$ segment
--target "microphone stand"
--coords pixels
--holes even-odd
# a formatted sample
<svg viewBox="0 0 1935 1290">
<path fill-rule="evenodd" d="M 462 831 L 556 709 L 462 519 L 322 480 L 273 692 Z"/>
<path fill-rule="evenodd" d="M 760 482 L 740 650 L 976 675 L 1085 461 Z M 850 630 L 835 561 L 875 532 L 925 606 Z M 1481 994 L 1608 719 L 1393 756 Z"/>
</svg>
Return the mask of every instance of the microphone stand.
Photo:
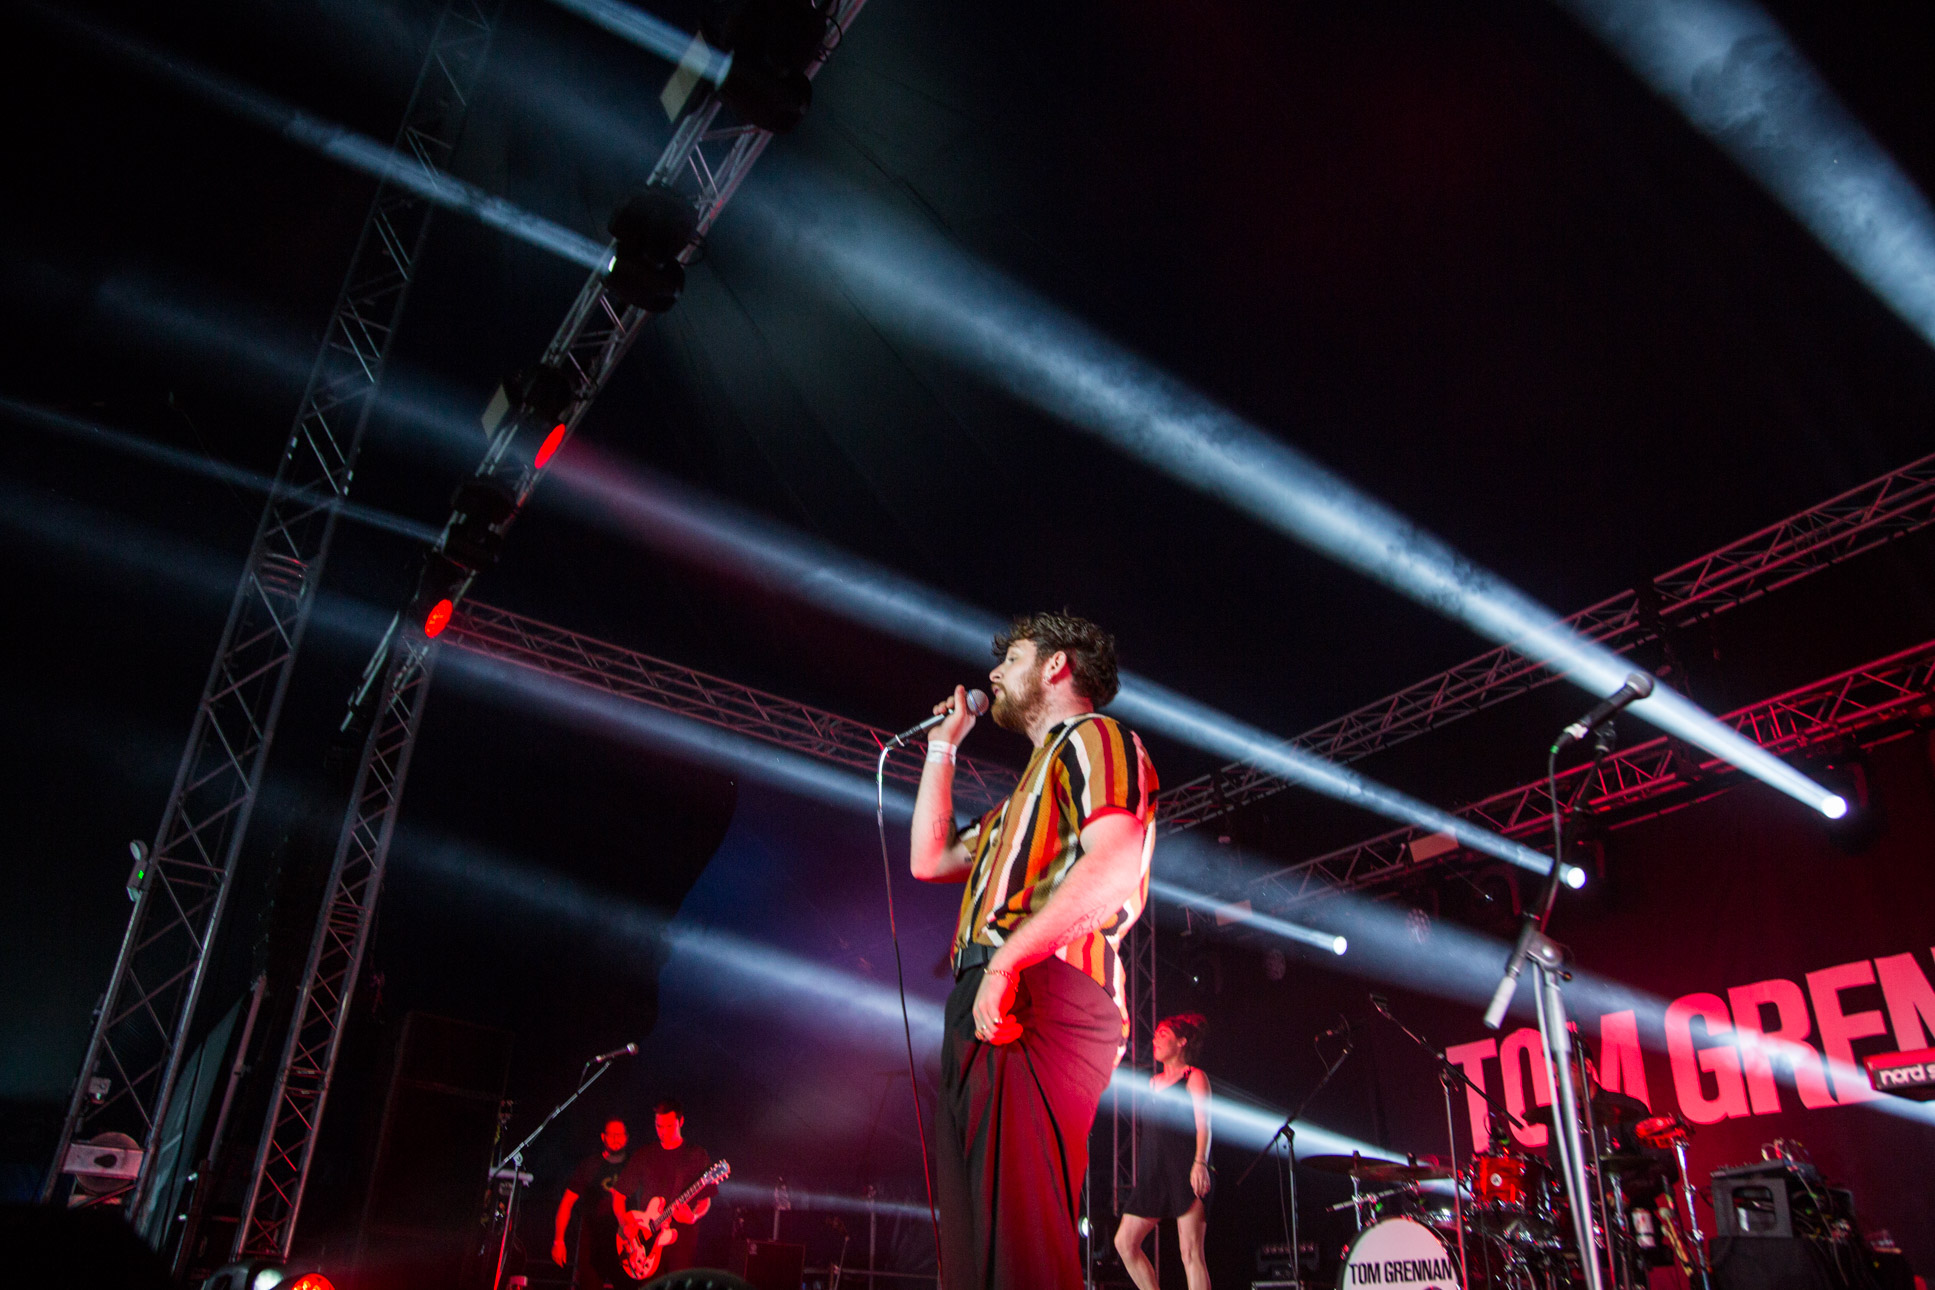
<svg viewBox="0 0 1935 1290">
<path fill-rule="evenodd" d="M 598 1062 L 594 1059 L 581 1067 L 579 1086 L 563 1101 L 557 1105 L 527 1137 L 492 1166 L 489 1172 L 489 1182 L 495 1186 L 508 1165 L 509 1192 L 504 1211 L 504 1225 L 491 1284 L 494 1290 L 501 1286 L 511 1237 L 516 1219 L 519 1188 L 528 1177 L 522 1172 L 523 1154 L 550 1125 L 613 1065 L 610 1061 Z"/>
<path fill-rule="evenodd" d="M 1286 1170 L 1289 1181 L 1290 1204 L 1287 1235 L 1293 1279 L 1301 1286 L 1300 1220 L 1296 1188 L 1293 1121 L 1299 1118 L 1355 1051 L 1355 1038 L 1347 1031 L 1343 1046 L 1335 1061 L 1328 1064 L 1322 1076 L 1289 1114 L 1238 1178 L 1235 1186 L 1240 1188 L 1262 1160 L 1273 1152 L 1279 1138 L 1284 1142 L 1288 1160 Z"/>
<path fill-rule="evenodd" d="M 1561 800 L 1557 789 L 1556 760 L 1561 749 L 1575 737 L 1570 726 L 1548 750 L 1548 792 L 1552 805 L 1553 859 L 1534 907 L 1526 913 L 1516 945 L 1483 1020 L 1489 1029 L 1498 1030 L 1512 1000 L 1520 973 L 1528 963 L 1533 968 L 1535 1001 L 1545 1068 L 1554 1097 L 1552 1141 L 1558 1150 L 1586 1290 L 1606 1290 L 1593 1217 L 1593 1191 L 1586 1173 L 1586 1148 L 1579 1131 L 1579 1092 L 1574 1080 L 1574 1054 L 1561 986 L 1569 978 L 1567 949 L 1545 935 L 1565 869 L 1565 820 L 1571 804 Z M 1613 736 L 1609 723 L 1598 727 L 1593 769 L 1611 752 Z M 1575 794 L 1582 793 L 1592 777 L 1590 769 Z"/>
<path fill-rule="evenodd" d="M 1443 1050 L 1396 1018 L 1380 995 L 1371 995 L 1371 1001 L 1375 1015 L 1389 1023 L 1430 1057 L 1438 1068 L 1444 1093 L 1447 1122 L 1447 1137 L 1454 1196 L 1454 1217 L 1458 1240 L 1458 1261 L 1461 1285 L 1469 1285 L 1464 1214 L 1462 1203 L 1464 1189 L 1459 1174 L 1452 1092 L 1454 1084 L 1461 1083 L 1469 1090 L 1476 1093 L 1492 1110 L 1519 1128 L 1527 1125 L 1485 1088 L 1471 1079 L 1463 1069 L 1449 1060 Z"/>
</svg>

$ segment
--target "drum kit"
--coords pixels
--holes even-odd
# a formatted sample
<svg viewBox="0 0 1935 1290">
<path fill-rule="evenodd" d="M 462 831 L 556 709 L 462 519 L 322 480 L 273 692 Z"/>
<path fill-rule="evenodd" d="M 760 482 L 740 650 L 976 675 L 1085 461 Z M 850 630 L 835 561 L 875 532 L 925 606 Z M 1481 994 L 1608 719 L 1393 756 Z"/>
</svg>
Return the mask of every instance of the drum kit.
<svg viewBox="0 0 1935 1290">
<path fill-rule="evenodd" d="M 1524 1154 L 1497 1120 L 1490 1144 L 1460 1169 L 1434 1157 L 1380 1158 L 1361 1154 L 1305 1156 L 1300 1165 L 1351 1178 L 1352 1196 L 1329 1208 L 1353 1211 L 1356 1231 L 1343 1253 L 1337 1290 L 1391 1289 L 1394 1273 L 1398 1290 L 1567 1290 L 1583 1281 L 1566 1192 L 1559 1175 L 1539 1156 Z M 1600 1247 L 1611 1252 L 1609 1286 L 1645 1287 L 1649 1268 L 1677 1265 L 1695 1287 L 1703 1282 L 1699 1229 L 1684 1222 L 1675 1204 L 1674 1185 L 1682 1180 L 1687 1127 L 1675 1116 L 1652 1116 L 1632 1100 L 1602 1094 L 1591 1099 L 1598 1149 L 1590 1169 L 1594 1191 L 1607 1201 L 1590 1219 Z M 1551 1123 L 1550 1109 L 1527 1112 L 1525 1121 Z"/>
</svg>

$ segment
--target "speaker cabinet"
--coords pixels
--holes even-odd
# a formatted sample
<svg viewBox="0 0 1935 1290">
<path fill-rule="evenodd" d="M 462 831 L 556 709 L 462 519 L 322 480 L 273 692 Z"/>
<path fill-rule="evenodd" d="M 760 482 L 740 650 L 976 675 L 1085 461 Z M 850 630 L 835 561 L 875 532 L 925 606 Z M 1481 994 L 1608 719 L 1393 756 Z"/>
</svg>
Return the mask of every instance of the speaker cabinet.
<svg viewBox="0 0 1935 1290">
<path fill-rule="evenodd" d="M 464 1261 L 476 1243 L 498 1113 L 507 1080 L 512 1042 L 511 1032 L 413 1012 L 405 1019 L 387 1094 L 359 1232 L 358 1283 L 380 1290 L 390 1286 L 455 1285 L 461 1280 Z"/>
<path fill-rule="evenodd" d="M 778 1241 L 749 1239 L 743 1242 L 737 1262 L 743 1265 L 736 1269 L 755 1290 L 800 1290 L 804 1277 L 805 1245 Z"/>
</svg>

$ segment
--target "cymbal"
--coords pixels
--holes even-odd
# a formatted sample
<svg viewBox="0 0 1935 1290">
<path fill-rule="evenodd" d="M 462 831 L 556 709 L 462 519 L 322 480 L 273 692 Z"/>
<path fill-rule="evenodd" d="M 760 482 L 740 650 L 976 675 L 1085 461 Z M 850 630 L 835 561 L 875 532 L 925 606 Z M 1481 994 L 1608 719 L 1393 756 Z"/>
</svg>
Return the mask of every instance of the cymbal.
<svg viewBox="0 0 1935 1290">
<path fill-rule="evenodd" d="M 1623 1098 L 1602 1093 L 1591 1098 L 1591 1111 L 1595 1123 L 1602 1127 L 1617 1127 L 1638 1121 L 1651 1115 L 1643 1105 L 1636 1102 L 1629 1105 Z M 1528 1122 L 1550 1126 L 1553 1122 L 1552 1108 L 1541 1106 L 1526 1109 L 1521 1118 Z"/>
<path fill-rule="evenodd" d="M 1435 1179 L 1448 1179 L 1454 1176 L 1453 1171 L 1446 1167 L 1434 1164 L 1391 1164 L 1379 1166 L 1358 1176 L 1370 1181 L 1391 1183 L 1424 1181 Z"/>
<path fill-rule="evenodd" d="M 1332 1154 L 1305 1157 L 1299 1163 L 1321 1171 L 1351 1176 L 1363 1181 L 1386 1183 L 1403 1183 L 1453 1177 L 1452 1170 L 1434 1163 L 1409 1163 L 1359 1155 Z"/>
<path fill-rule="evenodd" d="M 1373 1169 L 1403 1167 L 1401 1162 L 1359 1155 L 1326 1154 L 1304 1157 L 1298 1163 L 1321 1171 L 1363 1178 L 1370 1177 Z"/>
<path fill-rule="evenodd" d="M 1595 1121 L 1601 1126 L 1614 1127 L 1636 1124 L 1652 1115 L 1651 1111 L 1642 1103 L 1637 1100 L 1620 1095 L 1608 1095 L 1603 1093 L 1592 1098 L 1592 1110 Z"/>
<path fill-rule="evenodd" d="M 1636 1153 L 1624 1153 L 1616 1152 L 1600 1156 L 1598 1160 L 1602 1169 L 1612 1173 L 1639 1174 L 1660 1171 L 1662 1167 L 1661 1162 L 1650 1156 Z"/>
</svg>

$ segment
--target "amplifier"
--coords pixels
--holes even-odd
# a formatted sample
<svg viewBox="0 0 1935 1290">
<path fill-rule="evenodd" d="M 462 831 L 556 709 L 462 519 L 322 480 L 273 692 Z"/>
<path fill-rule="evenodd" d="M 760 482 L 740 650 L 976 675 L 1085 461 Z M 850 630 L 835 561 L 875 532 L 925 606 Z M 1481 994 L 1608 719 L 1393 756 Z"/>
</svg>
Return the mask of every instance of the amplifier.
<svg viewBox="0 0 1935 1290">
<path fill-rule="evenodd" d="M 1282 1242 L 1262 1244 L 1255 1249 L 1255 1271 L 1261 1280 L 1253 1284 L 1260 1286 L 1295 1285 L 1299 1264 L 1305 1269 L 1314 1271 L 1318 1262 L 1318 1249 L 1315 1242 L 1303 1241 L 1299 1246 L 1301 1257 L 1295 1264 L 1290 1257 L 1288 1244 Z"/>
<path fill-rule="evenodd" d="M 1870 1083 L 1877 1091 L 1919 1101 L 1935 1100 L 1935 1047 L 1917 1050 L 1875 1055 L 1863 1059 Z"/>
<path fill-rule="evenodd" d="M 743 1242 L 739 1251 L 735 1269 L 756 1290 L 800 1290 L 803 1280 L 805 1256 L 805 1245 L 769 1240 L 748 1239 Z"/>
<path fill-rule="evenodd" d="M 1810 1163 L 1779 1159 L 1713 1169 L 1710 1177 L 1717 1236 L 1784 1239 L 1800 1236 L 1826 1236 L 1833 1222 L 1855 1223 L 1851 1193 L 1827 1183 Z"/>
</svg>

